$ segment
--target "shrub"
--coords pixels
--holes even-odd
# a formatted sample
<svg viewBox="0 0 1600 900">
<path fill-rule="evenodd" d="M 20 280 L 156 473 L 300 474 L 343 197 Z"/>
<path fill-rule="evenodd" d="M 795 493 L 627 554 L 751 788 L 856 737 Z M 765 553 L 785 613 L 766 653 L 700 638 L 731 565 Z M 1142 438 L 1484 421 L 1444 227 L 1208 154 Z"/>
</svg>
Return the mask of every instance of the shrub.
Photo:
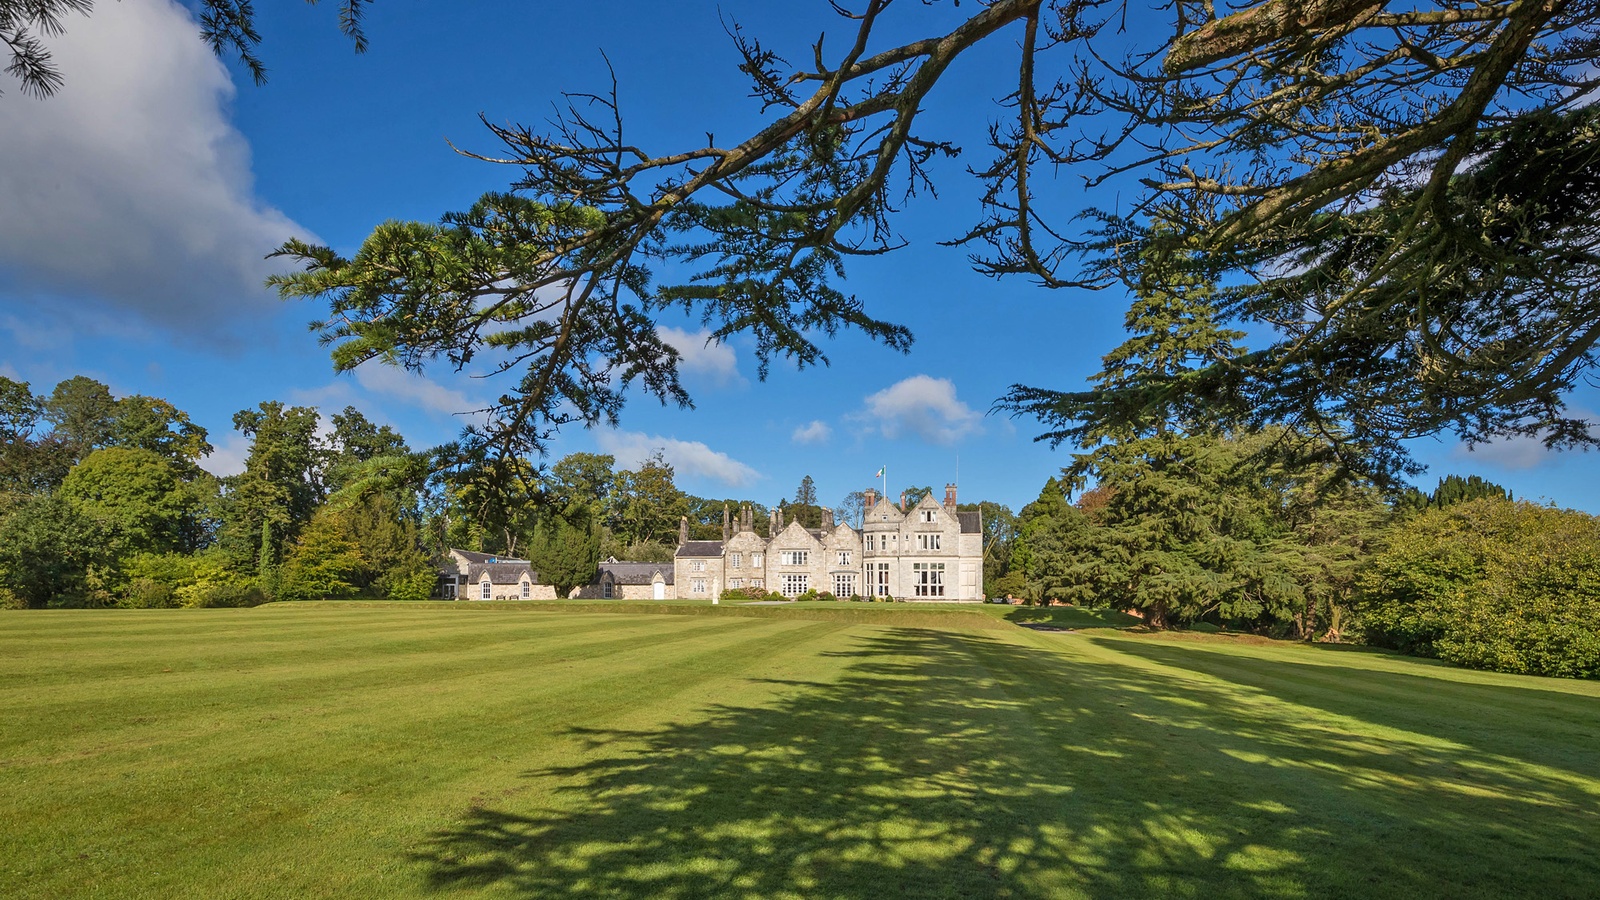
<svg viewBox="0 0 1600 900">
<path fill-rule="evenodd" d="M 120 605 L 129 608 L 160 609 L 171 608 L 178 605 L 176 590 L 174 585 L 146 576 L 132 578 L 125 590 Z"/>
<path fill-rule="evenodd" d="M 1358 607 L 1369 641 L 1415 655 L 1436 657 L 1459 665 L 1514 673 L 1589 678 L 1600 677 L 1600 519 L 1578 512 L 1498 499 L 1483 499 L 1426 511 L 1409 519 L 1393 536 L 1363 577 Z"/>
<path fill-rule="evenodd" d="M 786 601 L 789 599 L 780 593 L 774 591 L 766 594 L 764 599 L 768 601 L 780 602 L 781 601 Z"/>
<path fill-rule="evenodd" d="M 431 597 L 438 581 L 439 575 L 430 568 L 407 573 L 398 571 L 387 575 L 382 579 L 380 586 L 386 593 L 388 599 L 398 601 L 425 601 Z"/>
<path fill-rule="evenodd" d="M 852 594 L 849 598 L 849 602 L 864 602 L 863 596 L 859 594 Z"/>
<path fill-rule="evenodd" d="M 838 598 L 831 592 L 824 591 L 816 595 L 814 599 L 824 602 L 836 602 Z"/>
<path fill-rule="evenodd" d="M 765 594 L 757 590 L 742 588 L 731 588 L 723 591 L 719 599 L 725 602 L 745 602 L 761 600 L 765 598 Z"/>
<path fill-rule="evenodd" d="M 198 594 L 194 606 L 204 608 L 229 608 L 254 607 L 270 601 L 270 596 L 258 585 L 251 581 L 233 581 L 207 584 Z"/>
<path fill-rule="evenodd" d="M 819 597 L 818 592 L 814 589 L 809 589 L 795 599 L 798 601 L 817 601 Z"/>
</svg>

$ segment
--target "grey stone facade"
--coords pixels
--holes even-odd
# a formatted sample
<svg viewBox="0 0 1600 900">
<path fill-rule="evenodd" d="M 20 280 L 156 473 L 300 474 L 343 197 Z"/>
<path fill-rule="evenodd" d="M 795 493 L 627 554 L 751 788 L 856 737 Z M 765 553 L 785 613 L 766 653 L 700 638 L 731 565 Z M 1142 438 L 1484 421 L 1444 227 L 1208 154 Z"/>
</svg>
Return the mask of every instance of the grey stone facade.
<svg viewBox="0 0 1600 900">
<path fill-rule="evenodd" d="M 781 511 L 774 511 L 768 539 L 755 533 L 748 508 L 740 510 L 736 522 L 726 521 L 723 541 L 688 541 L 686 524 L 680 531 L 680 545 L 675 560 L 677 597 L 710 598 L 730 589 L 756 589 L 795 597 L 811 589 L 845 598 L 855 594 L 914 600 L 982 600 L 982 524 L 978 512 L 957 512 L 955 486 L 949 484 L 943 504 L 930 496 L 905 510 L 870 491 L 862 530 L 827 521 L 822 529 L 805 529 L 797 523 L 783 524 Z"/>
</svg>

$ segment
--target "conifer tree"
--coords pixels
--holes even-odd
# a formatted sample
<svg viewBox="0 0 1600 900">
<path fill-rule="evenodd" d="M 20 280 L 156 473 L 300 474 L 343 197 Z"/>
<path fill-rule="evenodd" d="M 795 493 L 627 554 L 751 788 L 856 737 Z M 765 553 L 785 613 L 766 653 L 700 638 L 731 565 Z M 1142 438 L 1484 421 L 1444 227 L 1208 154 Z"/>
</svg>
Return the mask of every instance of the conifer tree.
<svg viewBox="0 0 1600 900">
<path fill-rule="evenodd" d="M 600 555 L 601 532 L 594 514 L 586 504 L 573 504 L 560 514 L 549 516 L 535 528 L 530 550 L 529 559 L 541 582 L 553 585 L 557 598 L 566 598 L 574 588 L 589 583 L 595 577 Z"/>
<path fill-rule="evenodd" d="M 1239 357 L 1242 332 L 1221 327 L 1216 306 L 1217 291 L 1196 257 L 1152 251 L 1145 253 L 1144 267 L 1124 323 L 1130 337 L 1103 357 L 1101 371 L 1090 378 L 1090 390 L 1066 392 L 1015 385 L 1001 402 L 1002 407 L 1038 416 L 1049 429 L 1040 439 L 1092 448 L 1104 442 L 1164 433 L 1171 427 L 1188 433 L 1209 428 L 1201 400 L 1227 388 L 1216 379 L 1212 365 Z M 1078 474 L 1092 469 L 1091 461 L 1080 456 L 1073 466 Z"/>
</svg>

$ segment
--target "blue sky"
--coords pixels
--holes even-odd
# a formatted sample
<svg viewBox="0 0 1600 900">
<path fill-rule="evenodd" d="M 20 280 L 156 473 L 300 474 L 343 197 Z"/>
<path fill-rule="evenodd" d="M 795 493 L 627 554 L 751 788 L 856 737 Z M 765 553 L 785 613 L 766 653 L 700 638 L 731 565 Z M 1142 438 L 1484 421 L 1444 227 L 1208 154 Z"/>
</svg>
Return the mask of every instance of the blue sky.
<svg viewBox="0 0 1600 900">
<path fill-rule="evenodd" d="M 630 140 L 657 152 L 699 146 L 709 130 L 725 145 L 746 136 L 759 120 L 713 3 L 597 3 L 379 2 L 368 12 L 369 52 L 357 56 L 335 27 L 335 5 L 261 4 L 269 83 L 262 88 L 208 53 L 185 9 L 169 0 L 105 2 L 52 45 L 68 83 L 48 102 L 27 98 L 6 83 L 0 106 L 0 373 L 47 391 L 59 379 L 86 373 L 125 393 L 165 396 L 211 431 L 216 472 L 237 470 L 245 444 L 230 429 L 231 414 L 268 398 L 319 406 L 328 414 L 350 404 L 400 429 L 418 448 L 448 440 L 498 386 L 439 368 L 421 379 L 378 366 L 337 377 L 306 325 L 320 312 L 308 303 L 283 304 L 259 284 L 279 264 L 262 258 L 287 236 L 321 240 L 346 253 L 387 217 L 432 220 L 508 183 L 515 171 L 458 156 L 447 143 L 490 153 L 495 147 L 477 118 L 538 124 L 567 91 L 604 91 L 614 65 Z M 691 493 L 777 502 L 811 474 L 825 503 L 872 484 L 876 469 L 888 464 L 890 489 L 959 480 L 962 500 L 992 499 L 1020 509 L 1067 457 L 1031 440 L 1037 425 L 986 413 L 1013 382 L 1076 389 L 1120 339 L 1123 296 L 1044 290 L 1023 279 L 996 281 L 973 274 L 962 251 L 936 246 L 974 222 L 979 187 L 961 169 L 985 161 L 982 129 L 1014 75 L 1004 40 L 953 67 L 924 112 L 925 130 L 966 147 L 966 158 L 943 166 L 939 197 L 916 197 L 897 222 L 910 248 L 852 265 L 847 285 L 875 315 L 909 326 L 917 341 L 907 356 L 848 334 L 825 345 L 832 365 L 799 372 L 780 362 L 761 383 L 749 343 L 705 347 L 698 322 L 667 320 L 696 409 L 664 409 L 642 395 L 628 405 L 618 429 L 564 431 L 552 452 L 612 451 L 625 466 L 661 448 Z M 1512 440 L 1468 452 L 1449 439 L 1415 443 L 1425 488 L 1447 472 L 1483 474 L 1525 496 L 1600 513 L 1595 458 Z M 732 1 L 719 10 L 784 55 L 801 60 L 824 27 L 840 45 L 845 33 L 823 4 Z M 903 34 L 929 33 L 969 10 L 905 4 Z M 1076 180 L 1064 175 L 1053 188 L 1064 207 L 1116 198 L 1079 196 Z M 1591 389 L 1576 398 L 1581 409 L 1600 408 Z"/>
</svg>

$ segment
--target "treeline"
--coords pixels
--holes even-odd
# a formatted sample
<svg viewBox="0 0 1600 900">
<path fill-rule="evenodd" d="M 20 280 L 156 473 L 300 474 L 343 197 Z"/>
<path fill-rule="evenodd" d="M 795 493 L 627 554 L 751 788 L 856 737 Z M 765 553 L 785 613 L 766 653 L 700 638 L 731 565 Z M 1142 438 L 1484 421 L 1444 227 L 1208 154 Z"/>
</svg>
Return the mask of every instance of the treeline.
<svg viewBox="0 0 1600 900">
<path fill-rule="evenodd" d="M 414 451 L 398 432 L 349 407 L 325 420 L 317 409 L 268 401 L 234 415 L 233 427 L 250 441 L 242 473 L 218 478 L 199 466 L 212 449 L 207 431 L 164 399 L 136 395 L 119 398 L 99 382 L 79 375 L 38 396 L 27 383 L 0 379 L 0 605 L 31 608 L 244 606 L 276 599 L 355 598 L 426 599 L 436 587 L 435 559 L 450 546 L 529 558 L 552 583 L 584 584 L 604 556 L 668 563 L 672 559 L 682 518 L 689 518 L 693 538 L 720 538 L 724 506 L 752 505 L 757 529 L 766 533 L 769 509 L 746 498 L 698 498 L 676 487 L 674 468 L 658 454 L 633 469 L 619 469 L 610 455 L 575 453 L 544 469 L 522 460 L 498 459 L 470 440 Z M 808 479 L 795 503 L 784 502 L 789 518 L 815 525 L 824 515 Z"/>
<path fill-rule="evenodd" d="M 1036 602 L 1054 600 L 1130 610 L 1154 627 L 1218 627 L 1307 640 L 1361 641 L 1469 666 L 1530 674 L 1600 678 L 1600 518 L 1512 500 L 1506 489 L 1477 477 L 1446 476 L 1430 495 L 1414 489 L 1388 496 L 1344 465 L 1336 453 L 1303 435 L 1271 430 L 1253 435 L 1188 435 L 1171 432 L 1119 442 L 1095 452 L 1096 486 L 1069 494 L 1076 471 L 1052 480 L 1020 514 L 1008 570 L 994 590 Z"/>
</svg>

